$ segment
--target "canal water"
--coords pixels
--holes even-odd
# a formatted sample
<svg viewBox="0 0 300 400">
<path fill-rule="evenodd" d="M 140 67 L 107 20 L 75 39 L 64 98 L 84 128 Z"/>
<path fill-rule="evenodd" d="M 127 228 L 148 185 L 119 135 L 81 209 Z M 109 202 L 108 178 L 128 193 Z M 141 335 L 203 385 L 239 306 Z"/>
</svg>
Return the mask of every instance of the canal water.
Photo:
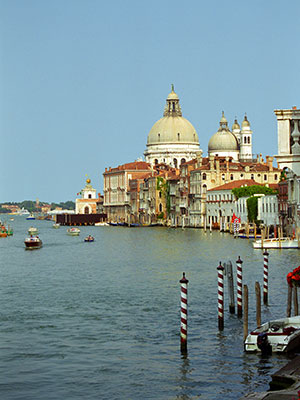
<svg viewBox="0 0 300 400">
<path fill-rule="evenodd" d="M 220 262 L 231 260 L 234 264 L 239 255 L 243 261 L 243 282 L 249 286 L 249 329 L 255 328 L 255 281 L 263 282 L 263 251 L 252 249 L 251 241 L 233 238 L 230 234 L 192 229 L 101 227 L 81 227 L 81 236 L 73 237 L 66 235 L 66 227 L 52 229 L 52 221 L 30 221 L 20 216 L 8 222 L 14 227 L 14 236 L 0 239 L 0 355 L 0 398 L 5 400 L 108 399 L 174 399 L 178 400 L 201 399 L 238 399 L 250 392 L 268 390 L 271 374 L 287 363 L 289 357 L 276 355 L 267 358 L 243 353 L 243 321 L 228 313 L 227 285 L 225 285 L 225 330 L 218 332 L 217 309 L 217 267 Z M 299 264 L 299 250 L 270 250 L 269 263 L 269 306 L 262 306 L 262 321 L 285 316 L 287 291 L 286 274 Z M 180 280 L 184 270 L 188 279 L 188 354 L 184 358 L 180 352 Z M 40 250 L 29 251 L 24 249 L 24 239 L 30 225 L 38 227 L 44 245 Z M 95 243 L 84 243 L 84 236 L 91 233 L 95 238 Z"/>
</svg>

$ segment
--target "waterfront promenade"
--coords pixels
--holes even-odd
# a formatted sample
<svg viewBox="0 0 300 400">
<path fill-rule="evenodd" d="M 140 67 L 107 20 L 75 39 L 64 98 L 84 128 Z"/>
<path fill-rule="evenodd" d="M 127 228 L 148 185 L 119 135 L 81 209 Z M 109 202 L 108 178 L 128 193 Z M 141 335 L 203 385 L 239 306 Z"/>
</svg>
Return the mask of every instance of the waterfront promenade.
<svg viewBox="0 0 300 400">
<path fill-rule="evenodd" d="M 243 321 L 228 313 L 227 289 L 225 287 L 225 308 L 224 331 L 218 332 L 217 309 L 217 267 L 220 261 L 235 261 L 239 255 L 243 261 L 244 282 L 249 288 L 249 329 L 255 327 L 255 310 L 254 283 L 263 279 L 263 262 L 262 251 L 253 249 L 250 241 L 234 239 L 231 234 L 191 229 L 101 227 L 83 226 L 79 238 L 66 235 L 66 226 L 55 230 L 49 221 L 35 221 L 44 244 L 42 249 L 30 252 L 24 250 L 23 241 L 31 222 L 22 217 L 16 217 L 13 223 L 14 236 L 0 240 L 1 256 L 1 282 L 0 299 L 3 306 L 0 311 L 1 327 L 0 396 L 6 400 L 29 399 L 157 399 L 238 399 L 250 393 L 267 391 L 272 374 L 289 362 L 289 357 L 275 355 L 265 358 L 243 352 Z M 269 306 L 262 309 L 262 320 L 281 317 L 286 311 L 286 274 L 299 263 L 299 249 L 270 251 L 269 264 Z M 189 281 L 188 302 L 188 354 L 182 358 L 179 342 L 180 322 L 180 280 L 184 270 Z M 90 233 L 95 237 L 95 243 L 84 243 L 83 238 Z"/>
</svg>

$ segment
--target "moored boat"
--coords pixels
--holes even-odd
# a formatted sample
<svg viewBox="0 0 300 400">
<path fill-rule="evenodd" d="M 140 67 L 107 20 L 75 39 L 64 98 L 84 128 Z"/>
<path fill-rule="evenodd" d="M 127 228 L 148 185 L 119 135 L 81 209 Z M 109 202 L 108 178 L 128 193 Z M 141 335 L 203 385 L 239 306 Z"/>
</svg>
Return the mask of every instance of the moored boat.
<svg viewBox="0 0 300 400">
<path fill-rule="evenodd" d="M 252 243 L 253 247 L 253 248 L 260 249 L 270 249 L 274 248 L 275 249 L 300 248 L 300 242 L 296 239 L 286 237 L 282 237 L 280 238 L 275 238 L 263 239 L 257 240 Z"/>
<path fill-rule="evenodd" d="M 78 228 L 73 228 L 75 227 L 67 229 L 67 234 L 73 236 L 78 236 L 80 233 L 80 229 Z"/>
<path fill-rule="evenodd" d="M 260 352 L 264 353 L 279 352 L 289 352 L 300 347 L 300 316 L 279 319 L 267 322 L 250 333 L 247 337 L 244 344 L 245 350 L 247 352 Z"/>
<path fill-rule="evenodd" d="M 42 240 L 37 236 L 30 236 L 24 240 L 26 250 L 27 249 L 37 249 L 42 247 Z"/>
<path fill-rule="evenodd" d="M 25 218 L 28 220 L 35 220 L 35 218 L 34 214 L 30 213 L 32 214 L 28 215 L 29 216 Z"/>
<path fill-rule="evenodd" d="M 110 225 L 106 222 L 99 222 L 95 223 L 95 226 L 108 226 Z"/>
<path fill-rule="evenodd" d="M 59 223 L 55 223 L 51 226 L 56 229 L 60 228 L 60 224 Z"/>
</svg>

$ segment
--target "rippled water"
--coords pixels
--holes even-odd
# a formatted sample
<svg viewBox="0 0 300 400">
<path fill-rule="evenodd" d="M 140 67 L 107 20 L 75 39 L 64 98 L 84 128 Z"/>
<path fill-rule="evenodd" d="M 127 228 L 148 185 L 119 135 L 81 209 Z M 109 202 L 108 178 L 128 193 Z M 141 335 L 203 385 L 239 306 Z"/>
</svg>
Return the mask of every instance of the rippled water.
<svg viewBox="0 0 300 400">
<path fill-rule="evenodd" d="M 243 321 L 228 313 L 227 287 L 225 287 L 225 330 L 219 334 L 217 327 L 217 268 L 219 261 L 236 260 L 239 254 L 243 261 L 244 283 L 249 285 L 249 328 L 255 328 L 255 281 L 263 282 L 263 258 L 261 250 L 253 250 L 249 240 L 235 240 L 228 234 L 191 229 L 100 227 L 82 227 L 80 237 L 71 237 L 66 234 L 67 227 L 53 230 L 51 221 L 28 221 L 23 217 L 16 217 L 13 222 L 14 236 L 0 239 L 0 268 L 1 274 L 0 307 L 0 398 L 5 400 L 70 399 L 238 399 L 246 393 L 268 389 L 270 375 L 286 363 L 288 357 L 275 355 L 266 359 L 243 353 Z M 293 268 L 299 265 L 299 250 L 272 250 L 269 255 L 269 306 L 262 309 L 262 320 L 285 316 L 287 290 L 285 276 Z M 179 344 L 180 316 L 180 280 L 184 270 L 189 281 L 188 294 L 188 356 L 182 357 Z M 25 252 L 23 240 L 30 225 L 37 226 L 44 245 L 42 249 Z M 84 243 L 83 238 L 90 233 L 95 237 L 95 243 Z"/>
</svg>

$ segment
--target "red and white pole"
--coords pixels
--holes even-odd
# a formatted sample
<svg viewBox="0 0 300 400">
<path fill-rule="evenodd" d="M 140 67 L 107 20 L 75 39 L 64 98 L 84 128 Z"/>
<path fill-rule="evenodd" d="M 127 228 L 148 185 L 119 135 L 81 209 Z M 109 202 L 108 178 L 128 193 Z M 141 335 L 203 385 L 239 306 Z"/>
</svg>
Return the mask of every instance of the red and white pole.
<svg viewBox="0 0 300 400">
<path fill-rule="evenodd" d="M 243 313 L 242 310 L 242 265 L 243 261 L 239 258 L 241 257 L 239 255 L 237 262 L 236 260 L 237 274 L 237 313 L 238 317 L 241 317 Z"/>
<path fill-rule="evenodd" d="M 185 277 L 185 272 L 183 272 L 183 276 L 181 280 L 179 281 L 181 284 L 181 329 L 180 333 L 181 347 L 181 352 L 186 353 L 187 351 L 187 287 L 188 281 Z"/>
<path fill-rule="evenodd" d="M 264 256 L 264 277 L 263 294 L 263 301 L 266 306 L 268 303 L 268 258 L 269 254 L 266 250 L 263 254 Z"/>
<path fill-rule="evenodd" d="M 218 324 L 219 330 L 223 330 L 224 328 L 224 268 L 221 264 L 221 261 L 218 267 L 217 266 L 218 276 Z"/>
</svg>

